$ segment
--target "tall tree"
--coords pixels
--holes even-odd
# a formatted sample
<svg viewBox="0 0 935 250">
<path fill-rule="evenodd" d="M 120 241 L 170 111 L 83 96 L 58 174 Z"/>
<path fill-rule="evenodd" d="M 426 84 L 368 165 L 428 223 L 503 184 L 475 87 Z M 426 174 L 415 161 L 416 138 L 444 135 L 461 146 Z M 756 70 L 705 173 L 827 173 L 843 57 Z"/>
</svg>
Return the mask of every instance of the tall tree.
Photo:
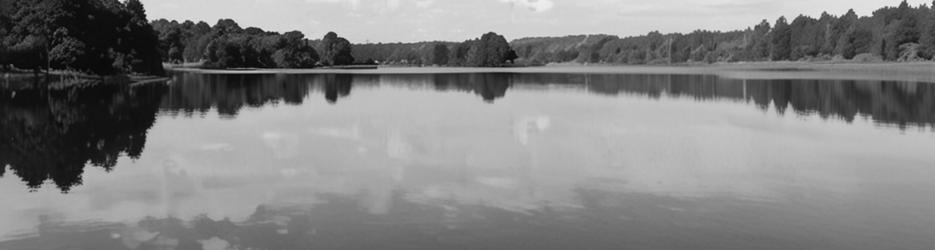
<svg viewBox="0 0 935 250">
<path fill-rule="evenodd" d="M 354 62 L 351 45 L 349 41 L 342 37 L 340 37 L 334 32 L 328 32 L 323 38 L 320 44 L 321 58 L 322 56 L 321 62 L 325 65 L 348 65 Z"/>
<path fill-rule="evenodd" d="M 823 44 L 825 27 L 821 27 L 819 20 L 803 15 L 801 15 L 793 20 L 789 27 L 790 41 L 790 47 L 791 49 L 789 59 L 793 60 L 797 60 L 808 57 L 813 57 L 818 55 L 820 49 Z"/>
<path fill-rule="evenodd" d="M 437 65 L 444 65 L 448 64 L 448 60 L 449 50 L 447 45 L 443 43 L 437 43 L 433 46 L 432 53 L 432 64 Z"/>
<path fill-rule="evenodd" d="M 505 58 L 510 49 L 509 44 L 504 37 L 493 32 L 485 33 L 477 42 L 472 43 L 466 59 L 469 66 L 482 67 L 501 67 L 506 60 Z"/>
<path fill-rule="evenodd" d="M 884 59 L 889 60 L 895 60 L 900 57 L 901 52 L 901 48 L 904 44 L 911 43 L 918 43 L 920 38 L 919 28 L 917 27 L 918 21 L 913 8 L 904 0 L 897 8 L 884 11 L 885 28 L 883 52 Z"/>
<path fill-rule="evenodd" d="M 158 52 L 158 39 L 146 19 L 144 7 L 138 0 L 129 0 L 124 3 L 113 0 L 13 0 L 13 4 L 5 3 L 3 13 L 15 13 L 10 16 L 1 18 L 8 31 L 0 42 L 7 52 L 17 58 L 12 60 L 15 67 L 36 69 L 40 68 L 65 69 L 103 75 L 117 73 L 126 73 L 135 72 L 149 74 L 162 74 L 161 58 Z"/>
<path fill-rule="evenodd" d="M 775 61 L 786 60 L 790 59 L 791 47 L 791 30 L 787 22 L 785 17 L 780 17 L 776 22 L 775 26 L 770 35 L 771 39 L 771 59 Z"/>
<path fill-rule="evenodd" d="M 761 58 L 768 58 L 770 54 L 770 47 L 769 34 L 772 28 L 769 22 L 764 19 L 761 23 L 755 26 L 751 35 L 750 42 L 750 49 L 752 54 L 750 59 L 754 60 L 758 60 Z"/>
<path fill-rule="evenodd" d="M 922 32 L 920 36 L 920 52 L 924 58 L 932 59 L 935 58 L 935 1 L 933 1 L 932 9 L 926 14 L 922 17 L 928 19 L 923 26 Z"/>
</svg>

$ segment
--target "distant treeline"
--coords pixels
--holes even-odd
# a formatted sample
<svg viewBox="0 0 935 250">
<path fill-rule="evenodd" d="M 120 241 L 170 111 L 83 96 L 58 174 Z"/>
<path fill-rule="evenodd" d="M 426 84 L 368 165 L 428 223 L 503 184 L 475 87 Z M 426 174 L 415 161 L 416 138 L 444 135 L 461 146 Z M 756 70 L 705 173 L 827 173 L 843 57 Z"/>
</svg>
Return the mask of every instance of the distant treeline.
<svg viewBox="0 0 935 250">
<path fill-rule="evenodd" d="M 304 34 L 298 31 L 292 31 L 281 34 L 277 32 L 270 32 L 254 27 L 242 28 L 232 19 L 221 19 L 213 27 L 204 22 L 185 21 L 181 23 L 164 19 L 152 21 L 153 28 L 158 32 L 160 50 L 164 59 L 170 63 L 203 62 L 203 67 L 212 68 L 241 68 L 245 67 L 262 68 L 310 68 L 319 65 L 347 65 L 355 62 L 350 52 L 351 46 L 350 42 L 331 31 L 320 40 L 312 41 L 306 39 Z"/>
<path fill-rule="evenodd" d="M 0 68 L 7 69 L 11 66 L 21 69 L 30 69 L 37 72 L 41 69 L 58 69 L 105 75 L 134 72 L 148 74 L 159 75 L 164 73 L 157 46 L 158 42 L 156 34 L 148 22 L 143 6 L 139 0 L 127 0 L 123 3 L 116 0 L 0 0 Z"/>
<path fill-rule="evenodd" d="M 368 44 L 354 46 L 347 40 L 330 31 L 320 40 L 307 40 L 301 32 L 293 31 L 282 34 L 264 31 L 255 27 L 241 28 L 235 21 L 228 19 L 219 20 L 213 27 L 204 22 L 195 23 L 191 21 L 180 22 L 162 19 L 151 22 L 158 34 L 163 58 L 172 63 L 195 62 L 204 62 L 203 67 L 212 68 L 235 68 L 244 67 L 267 68 L 309 68 L 318 66 L 387 63 L 449 65 L 458 66 L 495 67 L 517 58 L 504 37 L 493 32 L 485 34 L 480 38 L 459 43 L 443 42 L 426 42 L 414 44 L 402 44 L 398 47 L 393 44 L 382 45 Z"/>
<path fill-rule="evenodd" d="M 510 45 L 518 56 L 517 63 L 528 65 L 571 62 L 578 63 L 645 64 L 733 62 L 744 61 L 854 60 L 867 61 L 916 61 L 933 59 L 935 55 L 935 11 L 928 4 L 912 8 L 905 0 L 897 7 L 885 7 L 873 12 L 871 16 L 858 16 L 852 9 L 842 16 L 823 13 L 818 19 L 801 15 L 790 21 L 781 16 L 773 25 L 766 20 L 746 30 L 724 32 L 700 30 L 685 34 L 652 32 L 646 35 L 621 38 L 613 35 L 580 35 L 576 36 L 524 38 L 512 41 Z M 358 58 L 371 58 L 382 63 L 393 64 L 425 65 L 434 64 L 442 65 L 449 64 L 439 58 L 435 48 L 442 45 L 450 49 L 455 48 L 455 43 L 439 42 L 416 43 L 360 44 L 353 54 Z"/>
<path fill-rule="evenodd" d="M 724 32 L 700 30 L 686 34 L 652 32 L 646 35 L 622 38 L 610 35 L 586 35 L 559 37 L 522 38 L 509 43 L 503 36 L 490 32 L 478 38 L 461 42 L 440 42 L 361 44 L 356 45 L 332 32 L 317 40 L 308 40 L 299 30 L 282 34 L 253 27 L 242 28 L 232 19 L 222 19 L 212 26 L 204 22 L 157 20 L 149 24 L 142 4 L 137 0 L 45 0 L 0 0 L 0 68 L 39 69 L 61 69 L 103 75 L 127 73 L 163 74 L 162 62 L 179 63 L 199 63 L 208 68 L 297 68 L 357 64 L 386 64 L 497 67 L 510 63 L 529 65 L 572 62 L 579 63 L 640 64 L 703 63 L 746 61 L 850 60 L 869 61 L 910 61 L 931 60 L 935 55 L 935 10 L 927 5 L 912 7 L 905 0 L 898 7 L 885 7 L 873 12 L 871 16 L 859 16 L 852 10 L 841 16 L 823 13 L 818 19 L 801 15 L 790 21 L 781 16 L 773 25 L 766 21 L 745 30 Z"/>
<path fill-rule="evenodd" d="M 515 40 L 512 44 L 524 62 L 532 64 L 558 62 L 638 64 L 657 64 L 694 62 L 779 61 L 854 59 L 861 60 L 909 61 L 928 60 L 935 54 L 935 11 L 926 5 L 913 7 L 904 1 L 897 7 L 885 7 L 873 12 L 871 16 L 859 16 L 852 10 L 839 17 L 824 12 L 818 19 L 801 15 L 790 21 L 781 16 L 772 26 L 766 19 L 756 26 L 740 31 L 722 32 L 701 30 L 686 34 L 664 34 L 653 32 L 643 36 L 621 38 L 603 35 L 587 36 L 574 36 L 555 38 L 530 38 Z"/>
<path fill-rule="evenodd" d="M 493 32 L 489 32 L 478 39 L 468 40 L 460 43 L 452 42 L 436 42 L 357 44 L 353 53 L 355 58 L 363 58 L 383 64 L 418 65 L 459 66 L 484 67 L 497 67 L 502 66 L 506 63 L 513 63 L 518 56 L 504 37 Z"/>
</svg>

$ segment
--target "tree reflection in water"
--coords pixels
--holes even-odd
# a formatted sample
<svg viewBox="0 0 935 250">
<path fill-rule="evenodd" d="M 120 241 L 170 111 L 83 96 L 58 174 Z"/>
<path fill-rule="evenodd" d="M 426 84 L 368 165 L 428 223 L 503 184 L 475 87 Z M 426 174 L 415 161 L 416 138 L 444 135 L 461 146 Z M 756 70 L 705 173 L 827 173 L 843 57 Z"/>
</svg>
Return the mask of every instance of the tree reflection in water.
<svg viewBox="0 0 935 250">
<path fill-rule="evenodd" d="M 161 83 L 146 86 L 134 87 L 111 85 L 88 86 L 51 90 L 33 88 L 25 89 L 0 89 L 0 136 L 4 141 L 0 146 L 0 166 L 6 165 L 13 173 L 21 178 L 31 190 L 39 189 L 45 181 L 50 180 L 65 193 L 82 182 L 81 176 L 87 164 L 109 171 L 115 166 L 119 157 L 125 155 L 133 159 L 139 158 L 143 151 L 146 139 L 147 130 L 153 126 L 161 99 L 167 87 Z M 5 171 L 0 171 L 1 177 Z"/>
<path fill-rule="evenodd" d="M 203 115 L 213 109 L 223 118 L 234 119 L 243 107 L 260 107 L 282 103 L 289 105 L 303 105 L 311 93 L 320 91 L 326 102 L 340 107 L 340 100 L 350 97 L 353 89 L 407 88 L 413 91 L 452 91 L 473 93 L 492 105 L 509 90 L 526 92 L 575 91 L 612 96 L 643 96 L 655 99 L 670 98 L 688 98 L 698 101 L 727 101 L 753 105 L 765 111 L 774 110 L 779 114 L 816 115 L 824 119 L 839 119 L 850 123 L 861 117 L 868 118 L 877 124 L 905 129 L 911 127 L 930 127 L 935 125 L 935 85 L 924 83 L 836 80 L 743 80 L 701 75 L 542 74 L 403 74 L 399 75 L 337 74 L 310 75 L 210 74 L 176 73 L 168 86 L 160 84 L 137 87 L 120 87 L 112 85 L 50 90 L 0 88 L 0 137 L 5 141 L 0 146 L 0 167 L 0 176 L 12 173 L 21 178 L 31 190 L 37 189 L 49 179 L 65 193 L 80 182 L 86 164 L 110 171 L 122 154 L 134 159 L 143 154 L 147 131 L 152 127 L 158 113 L 189 117 L 197 113 Z"/>
</svg>

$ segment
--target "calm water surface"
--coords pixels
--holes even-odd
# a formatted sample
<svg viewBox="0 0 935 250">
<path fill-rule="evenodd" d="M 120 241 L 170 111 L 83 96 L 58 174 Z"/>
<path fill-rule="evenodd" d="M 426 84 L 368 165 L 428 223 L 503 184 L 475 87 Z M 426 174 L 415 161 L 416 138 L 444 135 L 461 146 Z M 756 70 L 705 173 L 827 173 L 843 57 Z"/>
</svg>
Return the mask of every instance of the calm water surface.
<svg viewBox="0 0 935 250">
<path fill-rule="evenodd" d="M 49 90 L 6 87 L 0 91 L 0 249 L 446 249 L 934 249 L 935 241 L 935 84 L 919 83 L 830 80 L 749 80 L 687 75 L 514 74 L 306 75 L 213 75 L 176 72 L 170 83 L 131 87 L 104 86 Z"/>
</svg>

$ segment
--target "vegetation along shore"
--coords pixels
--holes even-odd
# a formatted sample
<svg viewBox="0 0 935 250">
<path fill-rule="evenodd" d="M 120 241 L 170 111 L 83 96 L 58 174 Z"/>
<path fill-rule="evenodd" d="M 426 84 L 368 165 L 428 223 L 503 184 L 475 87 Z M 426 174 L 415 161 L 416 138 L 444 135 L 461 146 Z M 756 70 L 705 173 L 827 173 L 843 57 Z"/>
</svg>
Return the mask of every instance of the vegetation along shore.
<svg viewBox="0 0 935 250">
<path fill-rule="evenodd" d="M 0 0 L 0 67 L 7 72 L 26 71 L 38 72 L 55 70 L 97 75 L 163 75 L 163 64 L 188 65 L 211 69 L 254 68 L 313 68 L 352 65 L 377 65 L 484 67 L 522 66 L 558 64 L 659 65 L 689 65 L 749 62 L 822 62 L 848 63 L 915 62 L 932 60 L 935 55 L 935 9 L 928 5 L 911 6 L 905 1 L 894 7 L 883 7 L 866 16 L 860 16 L 852 10 L 840 16 L 826 13 L 817 18 L 801 15 L 791 19 L 782 16 L 772 23 L 766 20 L 744 30 L 728 31 L 712 31 L 700 30 L 685 34 L 652 32 L 641 36 L 622 37 L 601 34 L 558 37 L 521 38 L 511 41 L 493 31 L 463 42 L 376 43 L 355 44 L 332 31 L 319 39 L 310 40 L 300 31 L 274 32 L 255 27 L 242 28 L 234 19 L 220 19 L 213 26 L 203 21 L 148 20 L 143 5 L 137 0 Z"/>
</svg>

